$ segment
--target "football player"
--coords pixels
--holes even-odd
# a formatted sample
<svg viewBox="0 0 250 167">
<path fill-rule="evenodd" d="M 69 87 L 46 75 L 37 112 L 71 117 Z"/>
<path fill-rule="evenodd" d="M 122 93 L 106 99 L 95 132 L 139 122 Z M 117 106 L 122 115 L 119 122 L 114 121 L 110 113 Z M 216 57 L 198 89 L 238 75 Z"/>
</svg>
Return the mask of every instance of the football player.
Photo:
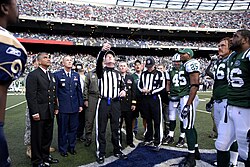
<svg viewBox="0 0 250 167">
<path fill-rule="evenodd" d="M 172 58 L 173 66 L 167 71 L 166 76 L 167 80 L 167 84 L 166 89 L 169 94 L 169 117 L 170 123 L 169 125 L 170 129 L 169 133 L 167 137 L 163 139 L 163 144 L 170 144 L 174 143 L 174 132 L 176 125 L 176 114 L 180 115 L 178 111 L 180 98 L 179 96 L 180 90 L 179 77 L 179 73 L 183 73 L 183 68 L 180 68 L 181 65 L 180 54 L 176 53 Z M 184 140 L 185 136 L 185 132 L 183 126 L 182 118 L 180 116 L 180 129 L 181 133 L 179 139 L 179 140 L 176 145 L 178 147 L 183 147 L 185 142 Z"/>
<path fill-rule="evenodd" d="M 227 100 L 227 105 L 225 113 L 222 118 L 219 124 L 218 131 L 218 137 L 215 144 L 217 151 L 217 161 L 220 162 L 225 156 L 228 159 L 227 153 L 232 143 L 237 139 L 239 154 L 244 161 L 246 167 L 250 167 L 250 152 L 249 154 L 250 146 L 249 140 L 250 122 L 250 72 L 250 31 L 243 29 L 237 31 L 233 36 L 231 45 L 230 49 L 234 51 L 230 56 L 227 62 L 228 72 L 228 77 Z M 223 159 L 222 166 L 228 166 L 226 159 Z"/>
<path fill-rule="evenodd" d="M 181 166 L 186 167 L 192 167 L 196 165 L 196 159 L 198 160 L 200 159 L 200 155 L 197 142 L 197 134 L 196 130 L 194 126 L 196 114 L 196 108 L 198 105 L 198 99 L 197 92 L 199 88 L 199 80 L 200 68 L 200 64 L 197 60 L 193 58 L 194 54 L 192 50 L 187 48 L 185 49 L 179 50 L 180 56 L 180 58 L 183 63 L 183 68 L 184 68 L 183 72 L 179 73 L 179 78 L 180 90 L 179 97 L 180 95 L 180 100 L 181 116 L 183 120 L 183 125 L 185 130 L 185 134 L 187 139 L 188 151 L 188 155 L 186 160 L 182 163 L 181 162 Z"/>
<path fill-rule="evenodd" d="M 10 167 L 10 161 L 8 149 L 7 144 L 4 133 L 3 126 L 4 128 L 5 113 L 7 93 L 8 88 L 12 81 L 20 77 L 24 71 L 25 66 L 27 58 L 27 53 L 25 49 L 19 41 L 11 34 L 6 29 L 9 24 L 15 24 L 18 20 L 18 15 L 17 0 L 2 0 L 0 3 L 0 61 L 0 144 L 0 167 Z"/>
<path fill-rule="evenodd" d="M 225 114 L 225 110 L 227 103 L 227 91 L 228 87 L 227 74 L 227 63 L 230 53 L 231 55 L 231 50 L 229 49 L 230 45 L 230 39 L 231 38 L 227 37 L 221 40 L 218 45 L 218 58 L 214 64 L 214 69 L 212 74 L 210 71 L 210 65 L 207 69 L 206 72 L 210 77 L 214 79 L 213 93 L 214 105 L 214 120 L 217 128 L 219 124 L 221 120 L 223 125 L 224 121 L 222 119 Z M 229 151 L 222 152 L 218 151 L 218 163 L 217 161 L 218 166 L 223 166 L 223 164 L 230 164 L 231 162 L 231 166 L 237 166 L 238 152 L 237 142 L 235 141 L 232 145 L 230 149 L 230 153 Z"/>
</svg>

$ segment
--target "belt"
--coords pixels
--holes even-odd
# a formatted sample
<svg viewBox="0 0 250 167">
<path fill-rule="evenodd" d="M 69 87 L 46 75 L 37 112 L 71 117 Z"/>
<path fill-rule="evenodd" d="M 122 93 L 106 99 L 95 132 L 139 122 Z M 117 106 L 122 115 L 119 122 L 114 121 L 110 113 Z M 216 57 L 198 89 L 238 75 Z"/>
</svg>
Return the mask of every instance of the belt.
<svg viewBox="0 0 250 167">
<path fill-rule="evenodd" d="M 110 101 L 120 101 L 120 97 L 111 98 L 107 97 L 99 96 L 99 98 Z"/>
</svg>

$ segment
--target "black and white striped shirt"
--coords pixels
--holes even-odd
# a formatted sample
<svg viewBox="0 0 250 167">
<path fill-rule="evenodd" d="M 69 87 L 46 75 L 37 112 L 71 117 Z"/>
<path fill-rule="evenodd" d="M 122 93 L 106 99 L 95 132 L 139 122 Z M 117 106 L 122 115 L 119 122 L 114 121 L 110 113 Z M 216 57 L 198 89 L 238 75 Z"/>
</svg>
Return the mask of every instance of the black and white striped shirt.
<svg viewBox="0 0 250 167">
<path fill-rule="evenodd" d="M 165 87 L 165 77 L 163 72 L 156 70 L 151 71 L 153 72 L 145 71 L 141 73 L 140 79 L 138 83 L 138 88 L 142 93 L 143 88 L 150 90 L 150 93 L 146 93 L 143 95 L 151 95 L 160 93 Z"/>
<path fill-rule="evenodd" d="M 124 90 L 125 86 L 120 73 L 119 71 L 113 68 L 103 67 L 102 62 L 103 62 L 103 58 L 106 52 L 102 51 L 101 51 L 98 56 L 97 61 L 96 73 L 97 73 L 99 89 L 101 97 L 108 98 L 115 98 L 119 97 L 119 94 L 121 90 Z"/>
</svg>

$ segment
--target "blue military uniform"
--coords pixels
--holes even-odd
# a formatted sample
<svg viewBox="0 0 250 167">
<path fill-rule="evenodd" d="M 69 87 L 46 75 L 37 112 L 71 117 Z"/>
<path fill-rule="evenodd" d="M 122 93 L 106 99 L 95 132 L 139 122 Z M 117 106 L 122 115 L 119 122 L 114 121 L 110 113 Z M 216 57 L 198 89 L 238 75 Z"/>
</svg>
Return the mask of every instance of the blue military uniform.
<svg viewBox="0 0 250 167">
<path fill-rule="evenodd" d="M 58 138 L 59 152 L 64 154 L 75 149 L 77 131 L 78 123 L 78 119 L 79 107 L 83 107 L 83 99 L 80 81 L 80 77 L 79 74 L 73 71 L 70 72 L 70 76 L 67 76 L 66 71 L 62 69 L 61 71 L 55 72 L 55 76 L 57 88 L 57 95 L 59 104 L 58 125 Z"/>
</svg>

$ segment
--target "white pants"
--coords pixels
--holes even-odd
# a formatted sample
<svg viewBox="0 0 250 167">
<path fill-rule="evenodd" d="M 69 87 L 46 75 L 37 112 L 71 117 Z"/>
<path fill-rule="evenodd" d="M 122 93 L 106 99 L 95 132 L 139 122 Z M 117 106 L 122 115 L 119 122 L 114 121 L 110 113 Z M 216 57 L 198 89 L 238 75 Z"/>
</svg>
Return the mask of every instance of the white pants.
<svg viewBox="0 0 250 167">
<path fill-rule="evenodd" d="M 214 120 L 216 125 L 217 131 L 218 129 L 219 123 L 221 119 L 222 119 L 225 114 L 225 112 L 227 104 L 227 99 L 223 99 L 222 102 L 218 103 L 219 102 L 214 102 Z"/>
<path fill-rule="evenodd" d="M 247 141 L 247 133 L 250 129 L 250 108 L 245 108 L 233 106 L 229 105 L 227 108 L 227 118 L 226 116 L 227 121 L 225 124 L 224 120 L 225 122 L 225 113 L 221 120 L 219 124 L 218 133 L 218 137 L 215 143 L 215 146 L 217 150 L 223 151 L 227 151 L 229 150 L 232 143 L 236 140 L 237 140 L 238 146 L 238 151 L 240 156 L 245 160 L 247 160 L 249 152 L 249 144 Z"/>
<path fill-rule="evenodd" d="M 177 113 L 181 121 L 182 119 L 180 117 L 180 112 L 178 108 L 179 108 L 179 101 L 171 101 L 170 99 L 169 104 L 169 120 L 171 121 L 175 121 L 176 119 L 176 115 Z"/>
<path fill-rule="evenodd" d="M 196 116 L 196 109 L 199 103 L 199 99 L 197 94 L 195 98 L 194 98 L 193 102 L 190 106 L 190 113 L 188 115 L 184 120 L 183 118 L 183 125 L 184 129 L 192 129 L 194 125 Z M 182 111 L 188 100 L 189 96 L 190 95 L 186 95 L 186 96 L 181 97 L 180 102 L 181 111 Z"/>
</svg>

